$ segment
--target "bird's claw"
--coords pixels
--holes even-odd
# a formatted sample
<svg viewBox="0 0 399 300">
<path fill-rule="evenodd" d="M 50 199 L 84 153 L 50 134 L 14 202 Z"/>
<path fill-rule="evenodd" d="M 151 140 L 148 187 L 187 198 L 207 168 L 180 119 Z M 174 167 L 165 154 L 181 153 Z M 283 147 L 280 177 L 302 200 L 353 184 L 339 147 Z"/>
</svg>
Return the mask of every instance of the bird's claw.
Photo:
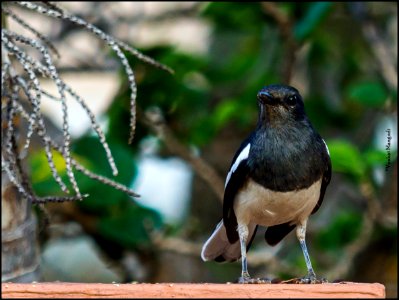
<svg viewBox="0 0 399 300">
<path fill-rule="evenodd" d="M 309 274 L 305 276 L 300 278 L 295 278 L 283 281 L 279 282 L 281 283 L 290 284 L 315 284 L 328 283 L 328 280 L 325 278 L 318 278 L 314 275 L 311 275 Z"/>
<path fill-rule="evenodd" d="M 271 280 L 270 280 L 266 278 L 253 278 L 245 276 L 240 276 L 238 280 L 238 283 L 243 284 L 258 284 L 271 283 Z"/>
<path fill-rule="evenodd" d="M 317 278 L 315 274 L 309 274 L 303 277 L 298 279 L 298 283 L 301 284 L 315 284 L 326 283 L 328 282 L 327 279 L 322 277 L 318 278 Z"/>
</svg>

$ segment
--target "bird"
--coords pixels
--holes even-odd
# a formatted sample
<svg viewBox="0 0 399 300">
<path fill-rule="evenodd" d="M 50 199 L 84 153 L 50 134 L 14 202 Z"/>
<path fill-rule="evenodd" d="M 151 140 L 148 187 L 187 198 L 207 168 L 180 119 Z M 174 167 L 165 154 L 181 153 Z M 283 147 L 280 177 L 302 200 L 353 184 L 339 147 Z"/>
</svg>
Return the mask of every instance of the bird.
<svg viewBox="0 0 399 300">
<path fill-rule="evenodd" d="M 261 279 L 251 278 L 247 266 L 247 253 L 255 236 L 258 226 L 266 227 L 265 240 L 271 246 L 278 244 L 285 236 L 295 229 L 303 254 L 307 269 L 307 274 L 299 279 L 299 283 L 317 283 L 326 280 L 317 278 L 311 263 L 305 240 L 308 217 L 320 209 L 328 184 L 330 183 L 332 170 L 329 150 L 325 141 L 315 129 L 306 114 L 303 100 L 298 90 L 290 86 L 278 84 L 270 84 L 262 88 L 256 95 L 259 108 L 258 121 L 255 129 L 241 144 L 233 158 L 225 182 L 222 219 L 202 247 L 201 257 L 203 261 L 232 262 L 241 259 L 242 274 L 238 279 L 238 283 L 256 283 L 265 282 Z"/>
</svg>

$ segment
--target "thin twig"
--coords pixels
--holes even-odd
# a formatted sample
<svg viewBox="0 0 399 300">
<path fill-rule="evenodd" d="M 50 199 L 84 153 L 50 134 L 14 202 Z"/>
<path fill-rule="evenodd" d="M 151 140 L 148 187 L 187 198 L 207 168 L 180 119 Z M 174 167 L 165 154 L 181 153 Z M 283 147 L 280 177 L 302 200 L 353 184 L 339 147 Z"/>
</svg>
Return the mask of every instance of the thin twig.
<svg viewBox="0 0 399 300">
<path fill-rule="evenodd" d="M 152 65 L 155 61 L 136 50 L 106 34 L 95 26 L 75 16 L 69 15 L 63 11 L 61 12 L 45 8 L 29 2 L 17 2 L 20 6 L 28 8 L 42 14 L 52 17 L 66 20 L 84 27 L 105 41 L 116 53 L 125 69 L 128 79 L 131 91 L 130 104 L 131 109 L 130 128 L 131 128 L 128 143 L 131 144 L 134 138 L 136 122 L 136 105 L 137 89 L 134 74 L 130 66 L 126 57 L 120 48 L 120 45 L 140 59 Z M 167 66 L 161 68 L 165 70 L 170 70 Z M 161 67 L 161 64 L 156 63 L 156 67 Z"/>
<path fill-rule="evenodd" d="M 58 58 L 60 58 L 60 54 L 59 53 L 55 47 L 48 38 L 43 35 L 20 18 L 14 13 L 6 7 L 1 7 L 2 11 L 7 15 L 8 15 L 18 23 L 22 26 L 30 31 L 34 34 L 48 46 L 54 53 Z"/>
<path fill-rule="evenodd" d="M 140 120 L 154 132 L 160 140 L 164 142 L 169 151 L 183 159 L 191 165 L 194 170 L 211 188 L 221 201 L 223 200 L 224 188 L 224 182 L 214 168 L 200 157 L 195 155 L 186 146 L 179 142 L 165 122 L 164 118 L 160 109 L 155 107 L 147 111 Z"/>
<path fill-rule="evenodd" d="M 285 43 L 286 51 L 286 55 L 284 60 L 284 64 L 282 70 L 282 78 L 284 83 L 289 84 L 291 80 L 296 59 L 296 54 L 299 47 L 297 42 L 294 37 L 293 32 L 292 22 L 289 18 L 278 6 L 275 2 L 262 2 L 263 11 L 274 19 L 278 26 L 282 37 Z"/>
<path fill-rule="evenodd" d="M 2 29 L 2 41 L 5 47 L 17 55 L 17 59 L 21 64 L 26 72 L 28 73 L 30 81 L 32 82 L 36 94 L 34 97 L 30 90 L 27 89 L 27 86 L 21 85 L 22 89 L 23 90 L 33 106 L 33 117 L 35 122 L 37 121 L 41 131 L 43 131 L 43 136 L 47 137 L 43 118 L 40 111 L 40 84 L 38 79 L 30 65 L 26 60 L 22 52 L 10 41 L 9 41 L 5 35 L 6 31 Z M 68 193 L 68 190 L 66 186 L 62 181 L 55 167 L 53 159 L 52 154 L 49 147 L 48 140 L 44 139 L 45 150 L 46 156 L 54 178 L 60 186 L 63 191 Z M 15 85 L 21 83 L 21 81 L 15 81 Z"/>
<path fill-rule="evenodd" d="M 397 69 L 394 67 L 398 64 L 391 53 L 388 46 L 384 40 L 382 33 L 378 29 L 371 15 L 367 10 L 366 3 L 358 2 L 348 4 L 349 10 L 355 19 L 359 21 L 363 35 L 367 42 L 367 44 L 371 49 L 377 62 L 382 76 L 388 87 L 392 90 L 397 90 Z"/>
<path fill-rule="evenodd" d="M 73 168 L 91 178 L 120 190 L 133 197 L 140 196 L 125 186 L 88 170 L 72 159 L 70 151 L 70 139 L 68 119 L 68 107 L 66 101 L 66 93 L 70 94 L 86 112 L 90 119 L 92 127 L 97 134 L 106 154 L 114 176 L 116 176 L 118 171 L 105 137 L 93 114 L 83 99 L 61 80 L 57 69 L 53 62 L 49 49 L 58 55 L 57 51 L 47 38 L 29 25 L 10 9 L 14 4 L 45 16 L 70 22 L 83 27 L 107 43 L 115 52 L 119 58 L 127 74 L 131 92 L 130 106 L 131 110 L 129 143 L 133 141 L 136 123 L 136 98 L 137 90 L 133 71 L 123 51 L 125 50 L 145 62 L 172 73 L 173 70 L 149 57 L 130 46 L 105 33 L 95 26 L 78 17 L 71 15 L 55 3 L 44 1 L 40 3 L 24 2 L 8 2 L 2 6 L 2 14 L 12 18 L 20 25 L 34 34 L 40 41 L 24 36 L 2 27 L 2 95 L 7 99 L 2 104 L 2 111 L 8 111 L 3 131 L 7 137 L 4 141 L 6 146 L 2 148 L 2 156 L 5 160 L 1 167 L 9 176 L 11 181 L 26 198 L 34 203 L 38 203 L 81 200 L 83 197 L 80 192 L 73 172 Z M 62 181 L 54 164 L 52 150 L 57 149 L 66 163 L 66 173 L 77 196 L 65 197 L 52 196 L 46 197 L 37 197 L 27 182 L 27 175 L 21 166 L 21 160 L 28 151 L 34 132 L 43 140 L 44 149 L 51 172 L 54 178 L 64 192 L 68 192 L 67 187 Z M 48 135 L 41 111 L 41 101 L 42 95 L 58 100 L 62 104 L 64 142 L 62 146 L 54 143 Z M 15 135 L 19 126 L 13 122 L 13 116 L 18 114 L 28 121 L 28 125 L 25 144 L 21 152 L 18 148 Z M 59 96 L 55 97 L 50 95 L 41 88 L 39 76 L 48 77 L 56 84 Z M 29 46 L 27 50 L 34 49 L 41 53 L 41 62 L 17 46 L 17 42 Z M 16 62 L 22 66 L 24 73 L 17 72 L 9 58 L 14 57 Z M 11 91 L 13 89 L 22 90 L 26 97 L 21 98 Z M 25 109 L 21 102 L 25 98 L 30 106 Z"/>
<path fill-rule="evenodd" d="M 118 171 L 113 157 L 110 149 L 107 142 L 106 141 L 105 136 L 97 122 L 96 122 L 94 114 L 92 112 L 86 104 L 84 100 L 75 92 L 67 85 L 64 83 L 65 90 L 77 101 L 86 112 L 90 119 L 92 126 L 92 127 L 97 134 L 100 141 L 106 153 L 107 159 L 111 167 L 114 176 L 118 176 Z"/>
<path fill-rule="evenodd" d="M 132 190 L 128 188 L 123 185 L 103 176 L 96 174 L 88 170 L 76 161 L 75 159 L 71 158 L 71 165 L 76 168 L 80 172 L 93 179 L 110 186 L 127 194 L 133 197 L 140 197 L 140 195 L 136 193 Z M 16 111 L 24 118 L 30 123 L 35 123 L 26 111 L 22 106 L 22 105 L 16 102 Z M 56 150 L 62 155 L 63 151 L 62 147 L 52 140 L 49 140 L 51 147 Z M 43 138 L 43 131 L 38 130 L 37 134 Z M 37 124 L 33 124 L 34 128 L 36 128 Z"/>
</svg>

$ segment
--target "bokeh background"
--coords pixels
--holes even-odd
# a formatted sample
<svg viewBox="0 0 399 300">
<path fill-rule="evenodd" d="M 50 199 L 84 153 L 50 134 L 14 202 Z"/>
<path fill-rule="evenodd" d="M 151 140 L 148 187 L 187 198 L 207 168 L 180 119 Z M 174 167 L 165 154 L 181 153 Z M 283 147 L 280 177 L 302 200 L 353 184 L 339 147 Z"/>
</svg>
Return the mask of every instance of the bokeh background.
<svg viewBox="0 0 399 300">
<path fill-rule="evenodd" d="M 240 274 L 240 262 L 225 264 L 200 261 L 200 249 L 222 216 L 222 202 L 217 192 L 217 180 L 224 181 L 234 154 L 241 142 L 255 127 L 257 120 L 257 91 L 266 84 L 283 83 L 296 87 L 303 95 L 307 114 L 328 145 L 331 154 L 333 173 L 322 207 L 309 221 L 307 243 L 316 274 L 326 277 L 329 281 L 340 280 L 384 283 L 389 298 L 397 295 L 397 2 L 226 3 L 192 2 L 65 2 L 61 6 L 173 69 L 172 75 L 129 56 L 129 62 L 135 73 L 138 91 L 138 119 L 136 135 L 132 145 L 128 145 L 130 90 L 118 60 L 104 43 L 81 28 L 21 9 L 17 10 L 30 24 L 50 38 L 62 56 L 56 61 L 60 74 L 87 102 L 103 128 L 120 173 L 115 180 L 129 186 L 142 196 L 136 199 L 82 176 L 75 174 L 81 191 L 91 196 L 80 202 L 45 204 L 50 224 L 45 225 L 43 212 L 33 207 L 38 219 L 38 231 L 41 281 L 106 282 L 234 282 Z M 258 231 L 248 258 L 250 275 L 254 276 L 286 279 L 304 275 L 307 269 L 295 234 L 291 234 L 275 247 L 266 246 L 263 229 Z M 89 118 L 71 100 L 69 104 L 73 155 L 90 170 L 111 178 L 112 174 L 100 144 L 90 128 Z M 34 188 L 39 195 L 62 194 L 52 177 L 42 148 L 33 146 L 29 154 L 28 167 Z M 42 106 L 54 139 L 62 138 L 62 115 L 58 103 L 44 98 Z M 149 111 L 164 116 L 163 128 L 169 133 L 163 138 L 143 118 Z M 50 91 L 56 88 L 43 80 L 43 86 Z M 21 30 L 11 19 L 6 26 Z M 198 169 L 198 161 L 209 167 Z M 58 169 L 63 172 L 61 161 Z"/>
</svg>

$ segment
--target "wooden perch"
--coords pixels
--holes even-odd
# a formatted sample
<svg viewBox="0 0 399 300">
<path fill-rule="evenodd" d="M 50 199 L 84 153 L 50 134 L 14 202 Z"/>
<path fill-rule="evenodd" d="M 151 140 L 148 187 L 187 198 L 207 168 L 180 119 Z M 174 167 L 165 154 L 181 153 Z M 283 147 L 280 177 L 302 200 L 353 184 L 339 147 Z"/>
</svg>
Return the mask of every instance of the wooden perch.
<svg viewBox="0 0 399 300">
<path fill-rule="evenodd" d="M 148 283 L 116 284 L 108 284 L 64 283 L 58 282 L 56 283 L 33 283 L 29 284 L 9 283 L 2 283 L 2 298 L 385 298 L 385 289 L 384 285 L 377 283 L 357 283 L 349 282 L 316 284 L 220 284 L 204 283 L 200 284 L 180 283 L 166 283 L 152 284 Z"/>
</svg>

